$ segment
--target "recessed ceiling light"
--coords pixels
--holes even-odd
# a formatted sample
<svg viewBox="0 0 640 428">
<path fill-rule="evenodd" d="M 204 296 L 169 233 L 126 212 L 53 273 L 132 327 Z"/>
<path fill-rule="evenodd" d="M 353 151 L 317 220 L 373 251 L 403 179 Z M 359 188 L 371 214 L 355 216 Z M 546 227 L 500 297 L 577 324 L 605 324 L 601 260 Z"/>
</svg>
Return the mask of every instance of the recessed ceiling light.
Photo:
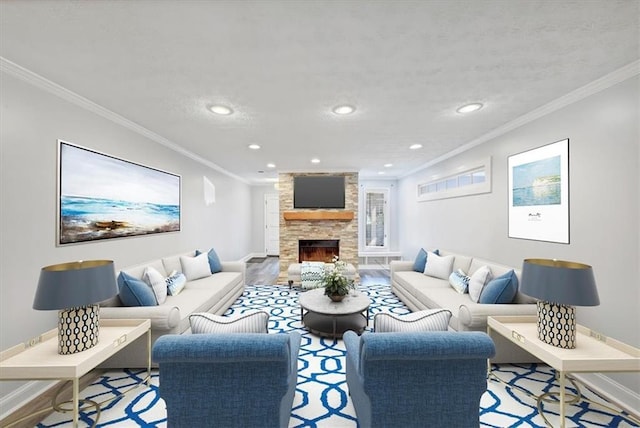
<svg viewBox="0 0 640 428">
<path fill-rule="evenodd" d="M 247 147 L 253 150 L 257 150 L 261 148 L 261 146 L 257 144 L 251 144 Z"/>
<path fill-rule="evenodd" d="M 387 173 L 384 171 L 380 171 L 379 170 L 378 175 L 383 175 Z"/>
<path fill-rule="evenodd" d="M 320 163 L 320 159 L 316 158 L 312 158 L 314 159 L 311 159 L 311 162 L 316 164 L 319 163 Z"/>
<path fill-rule="evenodd" d="M 389 168 L 393 166 L 393 164 L 391 163 L 386 163 L 388 164 L 384 164 L 385 169 L 386 168 Z"/>
<path fill-rule="evenodd" d="M 233 111 L 230 107 L 222 105 L 212 105 L 208 107 L 210 111 L 216 114 L 221 115 L 230 115 L 234 112 Z"/>
<path fill-rule="evenodd" d="M 347 115 L 352 113 L 357 109 L 353 106 L 349 105 L 340 105 L 338 106 L 337 106 L 332 109 L 333 113 L 337 114 L 338 115 Z"/>
<path fill-rule="evenodd" d="M 482 108 L 484 104 L 478 103 L 472 103 L 459 107 L 456 111 L 459 113 L 468 113 L 476 111 Z"/>
<path fill-rule="evenodd" d="M 268 163 L 267 166 L 269 168 L 274 168 L 277 166 L 273 163 Z"/>
<path fill-rule="evenodd" d="M 412 150 L 414 150 L 422 148 L 422 145 L 420 144 L 412 144 L 409 148 Z"/>
</svg>

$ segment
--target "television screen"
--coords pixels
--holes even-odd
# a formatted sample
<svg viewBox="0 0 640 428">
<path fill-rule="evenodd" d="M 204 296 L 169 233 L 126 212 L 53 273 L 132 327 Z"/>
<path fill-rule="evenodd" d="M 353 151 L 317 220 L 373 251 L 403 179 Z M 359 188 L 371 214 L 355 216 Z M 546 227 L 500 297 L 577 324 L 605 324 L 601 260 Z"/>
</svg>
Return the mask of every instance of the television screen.
<svg viewBox="0 0 640 428">
<path fill-rule="evenodd" d="M 345 183 L 344 176 L 296 176 L 294 179 L 294 198 L 293 202 L 294 208 L 345 208 Z"/>
</svg>

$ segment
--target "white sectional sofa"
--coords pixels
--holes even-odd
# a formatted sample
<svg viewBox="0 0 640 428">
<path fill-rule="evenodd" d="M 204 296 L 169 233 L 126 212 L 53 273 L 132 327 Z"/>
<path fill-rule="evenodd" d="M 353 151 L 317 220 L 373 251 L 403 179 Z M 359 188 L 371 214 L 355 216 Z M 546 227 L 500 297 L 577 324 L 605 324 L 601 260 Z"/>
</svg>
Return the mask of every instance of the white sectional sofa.
<svg viewBox="0 0 640 428">
<path fill-rule="evenodd" d="M 125 306 L 118 296 L 100 303 L 100 318 L 105 319 L 151 319 L 152 346 L 158 337 L 167 334 L 181 334 L 190 330 L 189 315 L 196 312 L 207 312 L 220 315 L 224 313 L 245 290 L 245 264 L 241 262 L 221 262 L 222 271 L 203 278 L 187 282 L 182 290 L 176 295 L 169 295 L 163 303 L 155 306 Z M 107 368 L 134 368 L 147 366 L 147 340 L 145 335 L 103 363 L 100 367 Z M 126 274 L 141 280 L 147 267 L 153 267 L 162 275 L 166 277 L 173 271 L 183 272 L 179 256 L 193 257 L 196 252 L 188 252 L 158 259 L 122 269 Z"/>
<path fill-rule="evenodd" d="M 487 331 L 487 316 L 507 316 L 536 315 L 536 310 L 535 300 L 518 292 L 512 302 L 508 304 L 485 304 L 473 302 L 468 293 L 461 294 L 454 289 L 447 280 L 433 277 L 413 270 L 414 261 L 391 261 L 390 266 L 390 271 L 392 290 L 412 311 L 441 308 L 448 309 L 452 314 L 449 325 L 450 329 L 458 331 Z M 520 269 L 503 265 L 490 261 L 446 251 L 440 250 L 440 256 L 454 256 L 452 271 L 460 269 L 470 276 L 483 266 L 488 266 L 494 278 L 506 273 L 512 269 L 520 280 Z M 492 335 L 496 348 L 496 355 L 491 362 L 502 363 L 521 363 L 537 361 L 532 355 L 512 344 L 507 340 L 498 335 Z"/>
</svg>

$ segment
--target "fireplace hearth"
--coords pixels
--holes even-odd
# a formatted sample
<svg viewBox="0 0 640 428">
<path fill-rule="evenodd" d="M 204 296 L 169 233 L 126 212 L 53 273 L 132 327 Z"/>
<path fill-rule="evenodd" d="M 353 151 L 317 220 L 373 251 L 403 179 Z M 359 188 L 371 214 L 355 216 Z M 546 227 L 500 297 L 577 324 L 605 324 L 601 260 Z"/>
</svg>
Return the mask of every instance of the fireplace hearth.
<svg viewBox="0 0 640 428">
<path fill-rule="evenodd" d="M 298 262 L 309 261 L 321 261 L 327 263 L 332 262 L 333 256 L 339 256 L 339 240 L 327 240 L 309 239 L 307 240 L 299 240 L 298 245 L 299 251 Z"/>
</svg>

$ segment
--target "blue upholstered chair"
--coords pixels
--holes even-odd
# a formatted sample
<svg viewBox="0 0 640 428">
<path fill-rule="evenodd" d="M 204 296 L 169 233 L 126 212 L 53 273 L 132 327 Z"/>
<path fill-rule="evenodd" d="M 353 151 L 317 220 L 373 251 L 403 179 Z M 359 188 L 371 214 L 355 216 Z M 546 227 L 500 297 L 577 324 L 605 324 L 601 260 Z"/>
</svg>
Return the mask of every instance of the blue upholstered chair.
<svg viewBox="0 0 640 428">
<path fill-rule="evenodd" d="M 169 428 L 186 427 L 288 427 L 297 380 L 297 359 L 301 338 L 300 333 L 292 332 L 285 334 L 263 334 L 241 333 L 233 334 L 163 335 L 154 343 L 153 358 L 159 365 L 159 391 L 166 404 Z"/>
<path fill-rule="evenodd" d="M 360 428 L 379 427 L 453 427 L 462 428 L 479 426 L 479 401 L 487 386 L 487 359 L 495 354 L 494 343 L 487 334 L 480 332 L 452 332 L 446 331 L 410 333 L 365 333 L 360 336 L 349 330 L 343 337 L 347 349 L 346 366 L 346 377 L 349 390 Z"/>
</svg>

